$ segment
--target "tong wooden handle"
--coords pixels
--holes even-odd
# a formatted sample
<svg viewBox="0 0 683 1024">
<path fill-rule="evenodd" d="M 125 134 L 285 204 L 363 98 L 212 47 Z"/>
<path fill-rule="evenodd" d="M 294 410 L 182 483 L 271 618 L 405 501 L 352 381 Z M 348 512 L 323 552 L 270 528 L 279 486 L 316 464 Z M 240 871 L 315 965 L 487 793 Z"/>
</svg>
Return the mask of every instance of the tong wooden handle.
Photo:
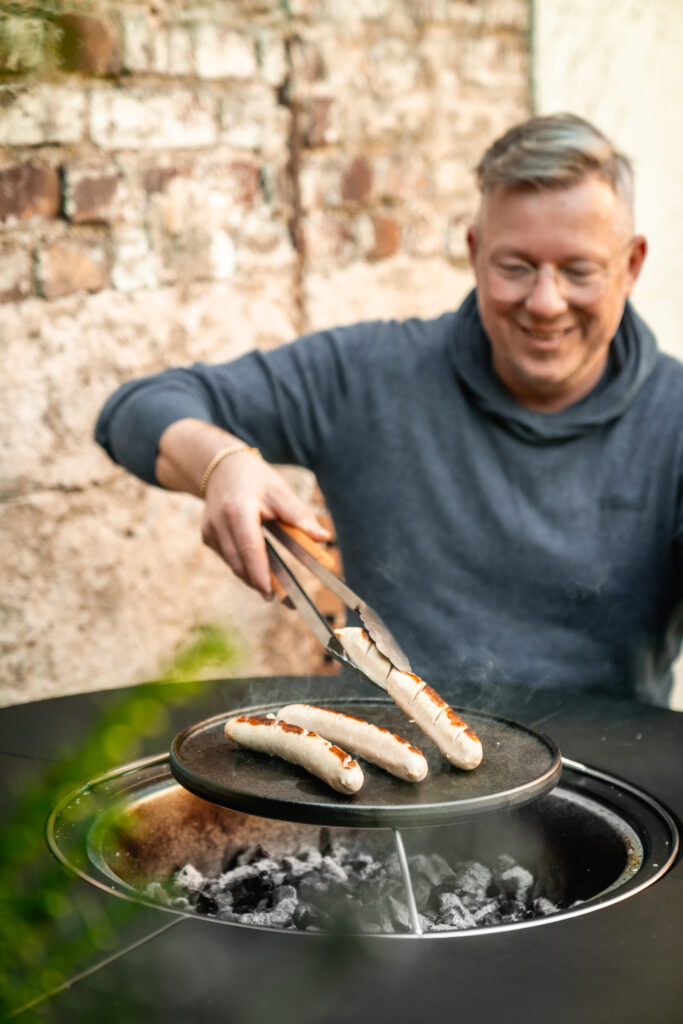
<svg viewBox="0 0 683 1024">
<path fill-rule="evenodd" d="M 319 561 L 325 567 L 333 571 L 335 567 L 335 560 L 332 554 L 309 537 L 309 535 L 299 528 L 278 520 L 276 525 L 285 532 L 303 548 Z"/>
</svg>

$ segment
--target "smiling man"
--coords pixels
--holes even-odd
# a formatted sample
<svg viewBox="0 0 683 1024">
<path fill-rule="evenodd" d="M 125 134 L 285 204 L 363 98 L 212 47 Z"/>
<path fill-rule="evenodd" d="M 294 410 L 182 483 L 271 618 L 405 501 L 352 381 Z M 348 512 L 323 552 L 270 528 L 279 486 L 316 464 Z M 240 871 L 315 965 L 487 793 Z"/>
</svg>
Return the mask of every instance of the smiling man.
<svg viewBox="0 0 683 1024">
<path fill-rule="evenodd" d="M 644 237 L 633 235 L 631 171 L 625 160 L 603 139 L 577 119 L 537 119 L 534 144 L 529 137 L 529 125 L 511 131 L 483 158 L 478 170 L 482 199 L 477 223 L 468 230 L 469 255 L 476 274 L 479 311 L 491 345 L 493 369 L 515 398 L 528 408 L 551 413 L 563 409 L 584 396 L 596 385 L 605 369 L 611 342 L 647 251 Z M 566 146 L 576 147 L 575 166 L 566 166 Z M 552 161 L 552 146 L 557 148 L 557 164 Z M 583 145 L 583 164 L 578 158 Z"/>
<path fill-rule="evenodd" d="M 202 537 L 245 582 L 268 597 L 271 588 L 260 522 L 273 516 L 297 525 L 319 541 L 327 535 L 272 464 L 299 464 L 315 472 L 335 524 L 348 581 L 385 619 L 421 676 L 437 681 L 569 688 L 630 696 L 665 705 L 683 626 L 683 366 L 658 351 L 654 337 L 627 301 L 646 255 L 646 241 L 634 232 L 631 165 L 595 127 L 572 115 L 556 115 L 516 125 L 489 149 L 476 170 L 483 198 L 467 239 L 477 286 L 458 310 L 431 320 L 371 322 L 317 332 L 271 352 L 252 352 L 231 363 L 175 369 L 124 385 L 105 403 L 95 435 L 111 456 L 147 482 L 199 495 L 204 501 Z"/>
</svg>

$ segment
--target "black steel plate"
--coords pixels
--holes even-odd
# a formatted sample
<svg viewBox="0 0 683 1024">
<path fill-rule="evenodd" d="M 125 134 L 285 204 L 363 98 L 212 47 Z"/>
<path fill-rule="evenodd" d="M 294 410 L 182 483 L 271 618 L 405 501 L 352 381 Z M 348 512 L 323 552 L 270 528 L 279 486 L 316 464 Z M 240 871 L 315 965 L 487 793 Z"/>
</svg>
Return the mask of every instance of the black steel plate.
<svg viewBox="0 0 683 1024">
<path fill-rule="evenodd" d="M 256 815 L 288 821 L 349 827 L 406 827 L 452 823 L 535 800 L 551 790 L 561 778 L 561 754 L 552 740 L 515 721 L 478 711 L 456 708 L 482 740 L 484 756 L 480 767 L 467 773 L 451 766 L 436 748 L 393 702 L 381 698 L 373 700 L 322 700 L 315 703 L 352 714 L 394 731 L 420 748 L 429 762 L 429 774 L 420 784 L 406 783 L 361 760 L 365 778 L 363 788 L 353 796 L 339 795 L 303 769 L 277 758 L 240 748 L 224 736 L 225 720 L 239 714 L 265 714 L 278 711 L 279 703 L 235 709 L 188 727 L 176 736 L 170 752 L 170 770 L 183 787 L 208 801 Z"/>
</svg>

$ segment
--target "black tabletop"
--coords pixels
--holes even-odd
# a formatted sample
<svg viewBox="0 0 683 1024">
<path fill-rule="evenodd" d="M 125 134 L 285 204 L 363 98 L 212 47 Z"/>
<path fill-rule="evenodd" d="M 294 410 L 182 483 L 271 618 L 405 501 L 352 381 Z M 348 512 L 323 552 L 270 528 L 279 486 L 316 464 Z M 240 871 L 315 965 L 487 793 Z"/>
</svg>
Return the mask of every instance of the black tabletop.
<svg viewBox="0 0 683 1024">
<path fill-rule="evenodd" d="M 401 1024 L 438 1015 L 449 1020 L 464 1014 L 483 1022 L 600 1021 L 679 1023 L 683 1001 L 681 926 L 683 922 L 683 871 L 680 861 L 654 886 L 631 898 L 590 914 L 507 933 L 443 938 L 385 940 L 254 931 L 171 914 L 124 901 L 71 876 L 49 855 L 43 833 L 45 819 L 58 798 L 102 771 L 142 756 L 167 751 L 176 733 L 198 721 L 248 704 L 368 695 L 361 682 L 351 677 L 285 677 L 178 684 L 149 684 L 131 689 L 63 698 L 0 709 L 0 808 L 3 828 L 2 915 L 3 1011 L 22 1009 L 17 1021 L 209 1021 L 338 1024 L 354 1021 Z M 453 703 L 508 717 L 548 734 L 567 757 L 613 773 L 651 793 L 680 820 L 683 816 L 683 714 L 585 694 L 461 688 L 455 694 L 443 685 L 442 692 Z"/>
</svg>

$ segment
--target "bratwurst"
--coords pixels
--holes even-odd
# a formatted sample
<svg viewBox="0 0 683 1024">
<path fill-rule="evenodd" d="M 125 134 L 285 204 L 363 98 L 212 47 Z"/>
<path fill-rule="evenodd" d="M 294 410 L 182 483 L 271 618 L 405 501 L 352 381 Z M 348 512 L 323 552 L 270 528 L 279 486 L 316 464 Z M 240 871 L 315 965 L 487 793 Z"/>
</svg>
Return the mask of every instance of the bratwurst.
<svg viewBox="0 0 683 1024">
<path fill-rule="evenodd" d="M 243 747 L 279 757 L 304 768 L 340 793 L 349 795 L 357 792 L 363 784 L 364 778 L 360 765 L 346 752 L 314 732 L 288 722 L 260 716 L 241 715 L 226 721 L 224 728 L 225 736 Z"/>
<path fill-rule="evenodd" d="M 277 719 L 309 729 L 405 781 L 420 782 L 428 773 L 428 764 L 421 751 L 406 740 L 386 729 L 377 726 L 360 718 L 329 709 L 307 704 L 291 704 L 277 711 Z"/>
<path fill-rule="evenodd" d="M 480 764 L 483 755 L 481 742 L 474 731 L 466 723 L 426 682 L 416 675 L 398 670 L 391 663 L 377 648 L 366 631 L 358 627 L 344 627 L 334 631 L 344 649 L 356 666 L 388 693 L 396 703 L 436 745 L 450 763 L 461 769 L 472 770 Z"/>
</svg>

